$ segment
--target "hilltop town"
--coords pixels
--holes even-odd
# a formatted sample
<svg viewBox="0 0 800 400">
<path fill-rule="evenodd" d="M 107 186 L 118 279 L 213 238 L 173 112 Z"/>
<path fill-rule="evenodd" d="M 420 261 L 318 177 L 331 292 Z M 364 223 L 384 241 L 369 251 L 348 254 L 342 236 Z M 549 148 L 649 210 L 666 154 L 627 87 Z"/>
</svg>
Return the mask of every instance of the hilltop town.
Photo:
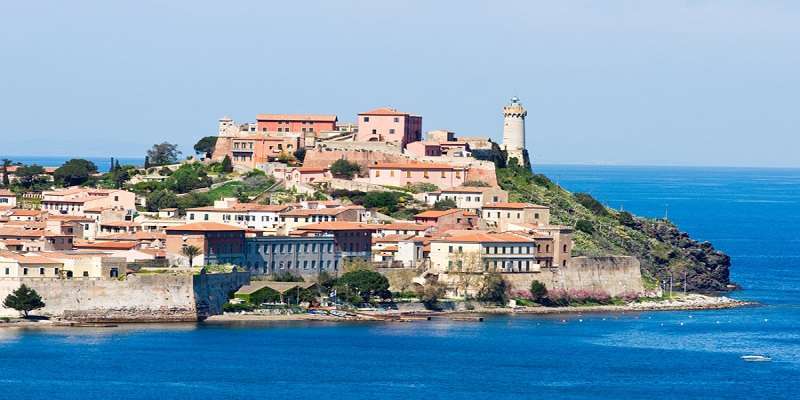
<svg viewBox="0 0 800 400">
<path fill-rule="evenodd" d="M 501 109 L 502 143 L 445 130 L 423 131 L 423 117 L 385 107 L 357 114 L 355 122 L 341 122 L 336 115 L 296 114 L 258 114 L 253 122 L 238 122 L 226 117 L 219 119 L 217 133 L 198 140 L 194 154 L 182 160 L 176 146 L 167 142 L 154 145 L 141 168 L 112 161 L 110 170 L 102 173 L 88 160 L 72 160 L 61 166 L 18 165 L 6 159 L 0 172 L 4 189 L 0 189 L 0 299 L 23 284 L 36 290 L 46 303 L 39 313 L 74 320 L 193 320 L 227 312 L 286 309 L 282 306 L 361 308 L 366 304 L 389 304 L 440 310 L 448 300 L 471 307 L 470 303 L 538 307 L 558 305 L 629 303 L 678 291 L 726 290 L 729 259 L 708 244 L 694 242 L 667 221 L 649 220 L 603 206 L 589 195 L 568 193 L 533 171 L 525 134 L 526 110 L 516 96 Z M 0 315 L 17 315 L 13 309 L 0 308 Z"/>
</svg>

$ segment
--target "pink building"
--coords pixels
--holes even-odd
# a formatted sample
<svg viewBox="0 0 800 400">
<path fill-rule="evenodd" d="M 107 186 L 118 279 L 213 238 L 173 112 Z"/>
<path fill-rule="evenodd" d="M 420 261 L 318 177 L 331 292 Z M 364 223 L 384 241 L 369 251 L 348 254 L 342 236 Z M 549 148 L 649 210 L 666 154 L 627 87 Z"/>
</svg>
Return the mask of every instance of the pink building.
<svg viewBox="0 0 800 400">
<path fill-rule="evenodd" d="M 403 148 L 410 142 L 420 141 L 422 137 L 422 117 L 408 114 L 391 108 L 378 108 L 358 115 L 358 132 L 356 136 L 356 141 L 374 141 L 395 143 Z"/>
<path fill-rule="evenodd" d="M 292 171 L 291 175 L 292 181 L 306 184 L 328 180 L 332 178 L 329 168 L 325 167 L 303 166 Z"/>
<path fill-rule="evenodd" d="M 433 184 L 440 188 L 460 186 L 464 183 L 467 172 L 466 167 L 440 163 L 379 163 L 369 167 L 369 183 L 378 185 L 399 186 L 405 186 L 422 182 Z"/>
<path fill-rule="evenodd" d="M 288 114 L 260 114 L 256 116 L 257 122 L 257 130 L 260 132 L 285 132 L 308 133 L 318 133 L 324 131 L 332 131 L 336 130 L 337 116 L 333 115 Z"/>
<path fill-rule="evenodd" d="M 411 154 L 421 157 L 428 156 L 442 156 L 442 150 L 440 145 L 438 142 L 428 141 L 416 141 L 407 144 L 406 151 Z"/>
</svg>

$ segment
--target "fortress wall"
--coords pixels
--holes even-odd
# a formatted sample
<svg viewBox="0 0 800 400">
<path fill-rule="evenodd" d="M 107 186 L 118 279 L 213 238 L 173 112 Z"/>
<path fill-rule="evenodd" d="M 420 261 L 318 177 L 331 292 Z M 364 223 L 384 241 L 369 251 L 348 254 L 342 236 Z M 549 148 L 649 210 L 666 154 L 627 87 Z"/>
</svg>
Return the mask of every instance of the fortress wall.
<svg viewBox="0 0 800 400">
<path fill-rule="evenodd" d="M 240 273 L 202 275 L 174 274 L 131 275 L 122 280 L 93 279 L 15 278 L 0 279 L 0 300 L 4 298 L 23 283 L 37 291 L 42 297 L 47 307 L 33 312 L 37 315 L 45 315 L 77 320 L 94 321 L 144 322 L 163 321 L 196 321 L 200 312 L 200 317 L 220 313 L 229 291 L 234 290 L 249 280 L 249 273 Z M 0 316 L 15 317 L 20 315 L 17 311 L 0 306 Z"/>
<path fill-rule="evenodd" d="M 532 281 L 537 280 L 545 284 L 548 289 L 581 290 L 602 290 L 612 296 L 617 296 L 627 292 L 644 293 L 639 261 L 635 257 L 621 256 L 605 256 L 603 257 L 573 257 L 566 267 L 542 268 L 540 273 L 522 273 L 504 274 L 511 284 L 513 290 L 528 290 Z"/>
</svg>

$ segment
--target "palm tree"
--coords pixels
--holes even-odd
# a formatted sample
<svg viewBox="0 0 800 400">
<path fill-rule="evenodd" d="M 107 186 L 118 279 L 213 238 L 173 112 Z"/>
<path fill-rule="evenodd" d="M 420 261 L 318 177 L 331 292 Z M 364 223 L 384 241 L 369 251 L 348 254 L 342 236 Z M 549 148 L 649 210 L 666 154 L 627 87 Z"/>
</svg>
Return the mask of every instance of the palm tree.
<svg viewBox="0 0 800 400">
<path fill-rule="evenodd" d="M 188 258 L 189 263 L 189 267 L 192 268 L 193 266 L 193 258 L 202 253 L 200 249 L 198 247 L 191 245 L 187 245 L 182 248 L 182 254 Z"/>
</svg>

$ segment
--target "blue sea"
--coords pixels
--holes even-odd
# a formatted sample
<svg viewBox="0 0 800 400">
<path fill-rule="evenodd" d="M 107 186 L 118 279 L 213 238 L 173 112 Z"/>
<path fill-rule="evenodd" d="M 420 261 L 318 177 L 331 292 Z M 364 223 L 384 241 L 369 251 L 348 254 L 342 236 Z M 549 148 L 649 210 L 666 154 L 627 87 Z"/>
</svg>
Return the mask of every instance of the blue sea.
<svg viewBox="0 0 800 400">
<path fill-rule="evenodd" d="M 45 167 L 59 167 L 67 161 L 74 158 L 84 159 L 94 162 L 100 172 L 109 172 L 111 165 L 111 156 L 107 157 L 89 157 L 75 156 L 71 157 L 65 156 L 26 156 L 22 155 L 12 156 L 4 156 L 0 155 L 0 159 L 9 159 L 16 163 L 21 163 L 27 165 L 35 164 Z M 141 167 L 144 163 L 144 155 L 140 158 L 128 157 L 114 157 L 119 161 L 120 165 L 131 165 Z"/>
<path fill-rule="evenodd" d="M 558 166 L 536 167 L 570 190 L 589 192 L 610 206 L 653 217 L 667 216 L 698 239 L 710 241 L 733 257 L 732 279 L 745 288 L 733 296 L 763 303 L 760 307 L 713 311 L 494 317 L 482 323 L 439 321 L 392 324 L 356 323 L 352 324 L 292 323 L 211 325 L 197 324 L 47 331 L 0 329 L 0 398 L 37 399 L 123 399 L 146 398 L 175 399 L 309 399 L 332 398 L 363 399 L 706 399 L 800 399 L 800 174 L 800 170 L 703 168 Z M 746 353 L 772 356 L 773 362 L 747 363 L 739 358 Z"/>
</svg>

